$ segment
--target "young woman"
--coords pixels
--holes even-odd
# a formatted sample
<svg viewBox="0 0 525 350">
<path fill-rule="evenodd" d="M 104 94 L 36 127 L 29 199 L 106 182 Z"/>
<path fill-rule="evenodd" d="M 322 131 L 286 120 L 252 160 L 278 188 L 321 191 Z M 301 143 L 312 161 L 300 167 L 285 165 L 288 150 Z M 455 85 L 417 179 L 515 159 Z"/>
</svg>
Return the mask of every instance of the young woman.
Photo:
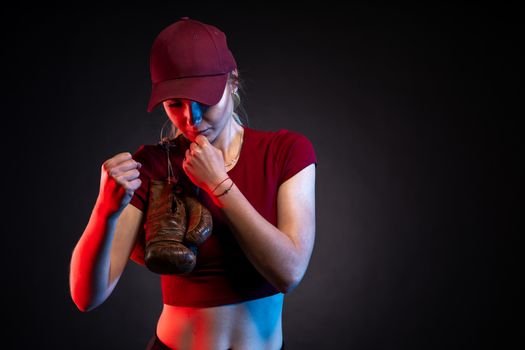
<svg viewBox="0 0 525 350">
<path fill-rule="evenodd" d="M 148 211 L 151 181 L 165 179 L 173 170 L 197 188 L 197 200 L 210 211 L 213 221 L 212 233 L 198 248 L 196 265 L 190 274 L 160 274 L 164 306 L 148 349 L 284 349 L 281 314 L 285 295 L 299 284 L 307 268 L 314 244 L 315 226 L 315 153 L 311 143 L 305 136 L 288 130 L 262 131 L 243 125 L 234 109 L 238 103 L 239 80 L 236 62 L 227 46 L 225 34 L 213 26 L 187 18 L 183 18 L 164 29 L 155 40 L 151 51 L 150 64 L 153 85 L 148 111 L 161 104 L 176 130 L 167 147 L 173 152 L 166 154 L 166 144 L 142 145 L 133 155 L 124 151 L 105 161 L 102 166 L 100 192 L 88 224 L 73 252 L 70 275 L 71 295 L 80 310 L 89 311 L 103 303 L 113 291 L 129 259 L 144 266 L 145 237 L 144 226 Z"/>
</svg>

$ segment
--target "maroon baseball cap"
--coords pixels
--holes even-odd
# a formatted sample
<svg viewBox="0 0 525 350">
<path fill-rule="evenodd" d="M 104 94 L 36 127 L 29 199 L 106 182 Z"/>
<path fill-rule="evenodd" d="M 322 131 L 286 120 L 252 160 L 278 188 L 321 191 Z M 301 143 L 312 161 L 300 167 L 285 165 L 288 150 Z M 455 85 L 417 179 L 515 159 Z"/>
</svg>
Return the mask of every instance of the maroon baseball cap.
<svg viewBox="0 0 525 350">
<path fill-rule="evenodd" d="M 236 68 L 236 62 L 231 52 L 228 48 L 225 34 L 214 26 L 186 17 L 182 18 L 161 31 L 153 43 L 150 55 L 150 69 L 152 84 L 152 90 L 147 109 L 149 113 L 161 102 L 170 98 L 183 98 L 193 100 L 210 106 L 218 103 L 222 96 L 225 88 L 229 72 Z"/>
</svg>

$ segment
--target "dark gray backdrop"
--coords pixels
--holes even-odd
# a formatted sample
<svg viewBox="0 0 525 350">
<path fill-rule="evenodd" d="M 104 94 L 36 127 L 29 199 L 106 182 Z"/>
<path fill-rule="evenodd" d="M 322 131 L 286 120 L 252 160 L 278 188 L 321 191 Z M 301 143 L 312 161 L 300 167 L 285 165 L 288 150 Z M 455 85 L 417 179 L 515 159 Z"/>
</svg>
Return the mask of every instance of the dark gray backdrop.
<svg viewBox="0 0 525 350">
<path fill-rule="evenodd" d="M 317 237 L 310 266 L 300 286 L 285 298 L 284 337 L 290 349 L 465 349 L 502 345 L 513 334 L 509 296 L 504 288 L 505 272 L 511 261 L 502 242 L 511 232 L 514 174 L 507 162 L 518 142 L 511 134 L 514 123 L 503 105 L 494 102 L 502 86 L 493 82 L 513 69 L 506 57 L 513 23 L 500 17 L 513 10 L 454 6 L 412 7 L 383 7 L 365 6 L 276 9 L 264 4 L 246 12 L 224 4 L 211 7 L 200 4 L 182 9 L 177 3 L 160 7 L 86 8 L 71 9 L 20 7 L 4 12 L 3 49 L 4 68 L 3 111 L 8 128 L 4 130 L 4 194 L 9 204 L 4 226 L 7 297 L 9 341 L 19 344 L 13 348 L 97 349 L 142 349 L 153 332 L 162 304 L 158 277 L 130 262 L 116 290 L 105 303 L 90 313 L 78 312 L 69 295 L 68 278 L 70 253 L 85 228 L 98 191 L 101 163 L 118 152 L 136 150 L 142 143 L 155 143 L 165 116 L 158 110 L 148 115 L 145 110 L 150 90 L 148 59 L 150 46 L 159 31 L 183 15 L 214 24 L 226 32 L 245 84 L 244 101 L 251 127 L 268 130 L 284 128 L 303 133 L 313 142 L 317 156 Z"/>
</svg>

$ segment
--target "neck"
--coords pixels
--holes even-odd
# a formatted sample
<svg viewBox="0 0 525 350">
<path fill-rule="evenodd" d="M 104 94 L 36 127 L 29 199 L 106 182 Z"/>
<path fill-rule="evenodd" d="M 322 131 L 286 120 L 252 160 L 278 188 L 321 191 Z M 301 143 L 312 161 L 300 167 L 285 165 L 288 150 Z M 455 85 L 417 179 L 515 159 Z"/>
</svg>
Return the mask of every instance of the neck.
<svg viewBox="0 0 525 350">
<path fill-rule="evenodd" d="M 243 130 L 243 127 L 234 121 L 233 117 L 229 119 L 228 123 L 223 130 L 221 134 L 213 143 L 214 146 L 222 151 L 225 163 L 228 163 L 232 160 L 236 158 L 239 154 L 241 146 L 241 138 Z"/>
</svg>

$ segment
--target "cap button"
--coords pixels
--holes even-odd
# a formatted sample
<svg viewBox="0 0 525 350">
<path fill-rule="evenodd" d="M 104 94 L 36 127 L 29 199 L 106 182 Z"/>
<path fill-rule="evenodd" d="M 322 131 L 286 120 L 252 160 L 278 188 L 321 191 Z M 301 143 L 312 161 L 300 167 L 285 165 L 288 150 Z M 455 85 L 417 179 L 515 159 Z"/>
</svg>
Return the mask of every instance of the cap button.
<svg viewBox="0 0 525 350">
<path fill-rule="evenodd" d="M 182 17 L 179 19 L 184 20 L 188 20 L 191 18 L 187 17 Z"/>
</svg>

